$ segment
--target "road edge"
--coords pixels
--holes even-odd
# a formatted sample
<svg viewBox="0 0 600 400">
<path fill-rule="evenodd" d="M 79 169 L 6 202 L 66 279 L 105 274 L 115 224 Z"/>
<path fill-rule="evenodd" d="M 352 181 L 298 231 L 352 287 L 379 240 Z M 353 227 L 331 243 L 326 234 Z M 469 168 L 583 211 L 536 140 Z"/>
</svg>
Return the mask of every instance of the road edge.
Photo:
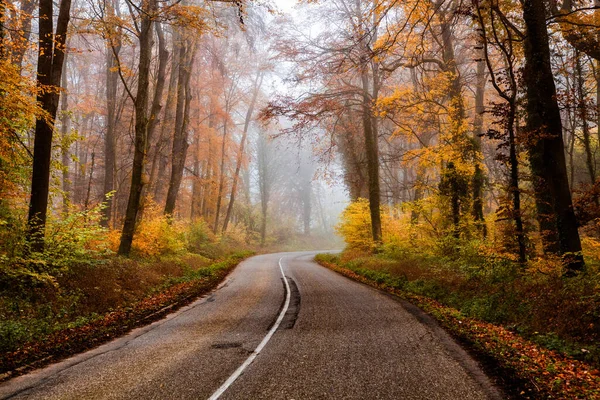
<svg viewBox="0 0 600 400">
<path fill-rule="evenodd" d="M 37 371 L 49 366 L 59 364 L 87 353 L 91 353 L 99 348 L 128 337 L 139 331 L 134 338 L 151 330 L 156 326 L 184 312 L 191 307 L 195 307 L 198 302 L 204 301 L 215 291 L 227 284 L 228 277 L 242 262 L 255 254 L 247 254 L 242 256 L 232 256 L 220 262 L 228 264 L 208 279 L 195 281 L 190 285 L 175 285 L 141 300 L 135 303 L 150 302 L 151 306 L 138 315 L 133 311 L 131 306 L 115 312 L 122 312 L 121 317 L 111 321 L 109 325 L 103 325 L 101 321 L 81 327 L 81 333 L 75 335 L 72 339 L 54 346 L 43 347 L 43 342 L 39 343 L 42 348 L 41 353 L 29 358 L 24 358 L 23 362 L 16 361 L 11 369 L 1 365 L 0 386 L 25 374 Z M 164 302 L 152 302 L 152 299 L 157 298 L 173 290 L 176 292 Z M 53 334 L 60 335 L 63 331 L 59 331 Z M 89 358 L 93 357 L 99 354 L 92 354 Z M 220 264 L 216 261 L 213 265 Z"/>
<path fill-rule="evenodd" d="M 475 348 L 472 343 L 445 327 L 440 320 L 417 305 L 411 302 L 395 291 L 382 286 L 375 281 L 356 274 L 352 271 L 331 263 L 315 260 L 315 263 L 352 281 L 363 285 L 384 295 L 401 304 L 403 308 L 421 323 L 427 327 L 437 336 L 449 355 L 463 367 L 470 377 L 476 381 L 490 399 L 524 399 L 522 391 L 522 385 L 507 385 L 507 380 L 518 379 L 510 371 L 503 368 L 490 357 Z"/>
</svg>

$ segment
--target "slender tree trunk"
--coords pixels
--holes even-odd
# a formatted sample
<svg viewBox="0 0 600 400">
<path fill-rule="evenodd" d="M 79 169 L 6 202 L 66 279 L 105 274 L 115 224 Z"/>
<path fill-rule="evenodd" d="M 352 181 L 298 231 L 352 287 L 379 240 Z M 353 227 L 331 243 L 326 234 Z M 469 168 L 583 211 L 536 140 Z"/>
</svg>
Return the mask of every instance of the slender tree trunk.
<svg viewBox="0 0 600 400">
<path fill-rule="evenodd" d="M 156 82 L 153 99 L 151 107 L 148 125 L 147 144 L 147 153 L 149 152 L 154 134 L 159 121 L 159 117 L 162 107 L 161 102 L 162 102 L 166 79 L 166 72 L 169 59 L 169 53 L 166 47 L 166 43 L 162 26 L 160 23 L 155 23 L 155 29 L 158 40 L 158 56 L 159 62 L 156 77 Z"/>
<path fill-rule="evenodd" d="M 70 165 L 70 140 L 68 136 L 70 132 L 70 123 L 71 119 L 68 114 L 69 106 L 68 82 L 66 70 L 67 70 L 67 54 L 65 54 L 64 70 L 62 76 L 62 87 L 65 91 L 62 96 L 61 111 L 61 159 L 63 171 L 62 172 L 62 189 L 63 213 L 65 216 L 69 213 L 70 195 L 71 188 L 70 181 L 70 175 L 69 171 Z"/>
<path fill-rule="evenodd" d="M 590 180 L 592 185 L 596 182 L 596 176 L 593 153 L 591 146 L 591 135 L 587 115 L 587 111 L 585 94 L 585 85 L 580 54 L 577 50 L 575 53 L 576 63 L 576 76 L 578 100 L 577 107 L 579 111 L 579 116 L 581 123 L 583 136 L 582 141 L 586 155 L 586 164 Z M 596 203 L 599 201 L 596 197 Z"/>
<path fill-rule="evenodd" d="M 515 126 L 517 108 L 515 103 L 516 99 L 513 98 L 509 106 L 510 107 L 507 124 L 507 129 L 509 137 L 509 152 L 510 174 L 510 190 L 512 194 L 513 202 L 513 219 L 515 223 L 517 238 L 517 242 L 519 254 L 519 262 L 524 265 L 527 257 L 526 250 L 525 235 L 522 217 L 521 200 L 521 194 L 519 184 L 519 166 L 518 155 L 515 132 Z"/>
<path fill-rule="evenodd" d="M 6 51 L 4 43 L 5 43 L 6 33 L 5 25 L 7 20 L 6 15 L 7 10 L 5 0 L 0 0 L 0 60 L 6 58 Z"/>
<path fill-rule="evenodd" d="M 473 141 L 475 149 L 475 170 L 472 181 L 473 191 L 473 215 L 476 225 L 484 239 L 487 237 L 487 228 L 485 222 L 483 208 L 483 189 L 485 180 L 482 160 L 479 159 L 482 154 L 481 149 L 481 137 L 483 133 L 483 117 L 485 110 L 485 99 L 486 71 L 485 55 L 481 55 L 477 63 L 477 80 L 475 102 L 475 117 L 473 131 Z"/>
<path fill-rule="evenodd" d="M 49 91 L 47 87 L 56 87 L 60 85 L 65 55 L 64 49 L 67 36 L 67 29 L 70 17 L 71 0 L 61 0 L 55 35 L 53 28 L 53 0 L 40 0 L 39 7 L 39 44 L 37 78 L 38 89 L 47 89 L 38 91 L 37 99 L 42 108 L 48 115 L 48 119 L 40 117 L 36 120 L 34 147 L 33 169 L 28 219 L 28 240 L 33 251 L 44 251 L 44 233 L 47 215 L 52 149 L 53 130 L 58 108 L 60 95 L 57 90 Z"/>
<path fill-rule="evenodd" d="M 114 191 L 114 187 L 116 166 L 116 150 L 117 98 L 119 77 L 119 73 L 114 68 L 118 68 L 117 57 L 119 57 L 121 46 L 120 38 L 110 38 L 107 48 L 106 65 L 106 88 L 107 112 L 106 133 L 104 139 L 104 183 L 103 190 L 105 197 L 105 206 L 101 223 L 104 227 L 108 227 L 111 221 L 113 208 L 113 196 L 108 194 Z M 118 0 L 111 5 L 109 1 L 107 13 L 114 16 L 115 9 L 119 6 Z"/>
<path fill-rule="evenodd" d="M 166 48 L 166 44 L 162 27 L 160 23 L 155 23 L 155 29 L 158 40 L 158 54 L 159 62 L 156 77 L 156 81 L 153 98 L 150 110 L 146 143 L 146 157 L 150 158 L 152 147 L 152 140 L 159 121 L 159 116 L 162 107 L 161 103 L 163 96 L 166 78 L 166 73 L 169 57 L 169 53 Z M 151 187 L 153 177 L 153 170 L 155 167 L 155 157 L 152 157 L 152 163 L 150 169 L 150 178 L 147 183 L 142 189 L 142 205 L 138 219 L 143 219 L 144 207 L 146 202 L 147 194 Z M 163 137 L 159 137 L 159 141 L 154 145 L 155 155 L 160 151 L 160 141 Z M 149 168 L 146 164 L 146 170 Z"/>
<path fill-rule="evenodd" d="M 244 155 L 248 131 L 251 123 L 257 98 L 263 81 L 263 73 L 259 71 L 255 80 L 252 98 L 247 111 L 239 150 L 237 155 L 235 172 L 234 173 L 229 201 L 223 226 L 223 233 L 227 230 L 232 213 L 241 169 Z"/>
<path fill-rule="evenodd" d="M 201 211 L 204 219 L 207 221 L 209 220 L 209 202 L 212 192 L 213 161 L 213 151 L 212 140 L 209 134 L 208 143 L 208 153 L 206 163 L 205 173 L 203 177 L 203 194 L 201 206 Z M 213 109 L 211 105 L 211 113 L 209 117 L 209 129 L 211 132 L 214 125 Z"/>
<path fill-rule="evenodd" d="M 159 168 L 159 164 L 162 160 L 163 156 L 163 151 L 169 147 L 170 139 L 167 134 L 167 130 L 173 126 L 174 120 L 175 107 L 177 92 L 177 87 L 179 64 L 179 55 L 171 58 L 171 70 L 165 106 L 164 119 L 162 122 L 158 139 L 152 157 L 152 162 L 149 181 L 150 185 L 154 185 L 154 197 L 157 202 L 161 196 L 162 189 L 166 168 Z M 174 42 L 178 40 L 176 32 L 174 32 Z"/>
<path fill-rule="evenodd" d="M 596 116 L 597 138 L 599 145 L 600 143 L 600 60 L 595 60 L 595 67 L 596 71 L 595 75 L 596 87 Z"/>
<path fill-rule="evenodd" d="M 449 102 L 449 115 L 448 115 L 450 135 L 449 139 L 456 151 L 454 155 L 462 163 L 473 162 L 478 155 L 466 136 L 466 123 L 464 100 L 462 94 L 462 85 L 455 55 L 454 44 L 454 37 L 452 31 L 452 19 L 444 13 L 440 13 L 440 20 L 443 49 L 444 72 L 450 75 Z M 460 222 L 462 215 L 462 199 L 465 194 L 462 185 L 458 184 L 461 177 L 460 163 L 452 162 L 452 169 L 447 172 L 451 179 L 449 188 L 452 205 L 451 210 L 454 237 L 460 238 Z M 472 178 L 479 183 L 483 177 L 480 165 Z M 481 227 L 483 220 L 483 212 L 473 211 Z M 473 198 L 477 198 L 477 203 L 482 206 L 481 199 L 481 189 L 478 194 L 473 193 Z"/>
<path fill-rule="evenodd" d="M 562 256 L 569 275 L 585 267 L 581 250 L 581 244 L 569 186 L 562 135 L 562 124 L 556 96 L 556 90 L 550 60 L 550 49 L 546 21 L 544 0 L 523 0 L 523 18 L 528 32 L 524 40 L 525 68 L 523 76 L 526 87 L 527 143 L 538 213 L 545 251 Z"/>
<path fill-rule="evenodd" d="M 380 245 L 382 241 L 382 233 L 380 200 L 379 163 L 378 139 L 374 131 L 372 113 L 372 103 L 369 94 L 369 80 L 366 63 L 364 61 L 363 70 L 361 74 L 363 98 L 362 99 L 362 114 L 363 130 L 367 160 L 367 167 L 369 179 L 369 199 L 372 234 L 376 247 Z"/>
<path fill-rule="evenodd" d="M 178 74 L 177 95 L 177 100 L 175 118 L 175 132 L 173 140 L 171 177 L 164 211 L 165 215 L 172 215 L 175 209 L 176 201 L 183 176 L 187 152 L 189 146 L 188 141 L 187 126 L 189 122 L 189 109 L 191 100 L 190 89 L 190 81 L 193 58 L 193 51 L 187 46 L 182 43 L 179 49 L 179 57 L 180 61 Z M 190 56 L 186 57 L 189 52 Z"/>
<path fill-rule="evenodd" d="M 217 233 L 219 224 L 220 212 L 221 205 L 224 188 L 225 174 L 226 147 L 226 142 L 228 134 L 228 122 L 227 118 L 224 122 L 222 143 L 221 150 L 221 156 L 219 172 L 219 182 L 217 194 L 214 221 L 213 232 Z"/>
<path fill-rule="evenodd" d="M 129 256 L 131 250 L 140 204 L 143 185 L 143 179 L 148 123 L 148 109 L 150 67 L 152 52 L 152 29 L 154 14 L 156 7 L 156 0 L 143 0 L 139 38 L 140 48 L 138 71 L 138 85 L 134 103 L 135 113 L 135 133 L 134 156 L 130 192 L 118 255 Z"/>
<path fill-rule="evenodd" d="M 197 137 L 195 145 L 196 144 L 194 151 L 194 159 L 193 172 L 194 176 L 193 180 L 192 193 L 190 215 L 190 219 L 193 221 L 199 213 L 198 212 L 198 208 L 199 200 L 201 197 L 201 185 L 200 178 L 202 174 L 201 169 L 201 164 L 199 159 L 200 143 L 199 137 L 198 139 Z"/>
<path fill-rule="evenodd" d="M 304 235 L 309 236 L 311 232 L 311 227 L 312 205 L 312 190 L 304 190 L 301 194 L 303 202 L 303 210 L 302 214 L 303 220 L 303 229 Z M 310 189 L 310 184 L 308 188 Z"/>
<path fill-rule="evenodd" d="M 87 210 L 89 206 L 90 202 L 91 194 L 91 190 L 92 184 L 95 165 L 95 152 L 92 152 L 91 157 L 91 163 L 89 177 L 87 187 L 85 200 L 84 205 L 84 209 Z"/>
</svg>

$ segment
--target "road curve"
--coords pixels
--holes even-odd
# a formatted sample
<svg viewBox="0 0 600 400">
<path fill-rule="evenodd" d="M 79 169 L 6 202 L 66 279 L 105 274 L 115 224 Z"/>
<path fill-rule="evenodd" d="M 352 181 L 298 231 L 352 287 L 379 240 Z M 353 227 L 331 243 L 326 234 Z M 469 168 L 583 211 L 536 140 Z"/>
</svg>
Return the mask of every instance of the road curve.
<svg viewBox="0 0 600 400">
<path fill-rule="evenodd" d="M 0 385 L 0 399 L 209 399 L 249 358 L 256 357 L 231 384 L 225 387 L 220 399 L 501 399 L 501 395 L 472 359 L 429 318 L 417 310 L 373 289 L 345 278 L 312 262 L 315 253 L 300 252 L 256 256 L 243 262 L 216 291 L 164 319 L 90 351 L 24 376 L 15 378 Z M 259 354 L 253 353 L 262 342 L 264 346 Z M 264 341 L 271 330 L 274 334 Z M 281 269 L 287 278 L 283 280 Z"/>
</svg>

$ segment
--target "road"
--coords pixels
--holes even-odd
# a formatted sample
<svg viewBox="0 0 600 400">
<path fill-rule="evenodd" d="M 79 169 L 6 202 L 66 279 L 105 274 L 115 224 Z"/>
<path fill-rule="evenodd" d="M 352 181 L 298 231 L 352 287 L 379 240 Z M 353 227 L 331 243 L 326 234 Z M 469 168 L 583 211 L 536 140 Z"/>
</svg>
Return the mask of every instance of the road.
<svg viewBox="0 0 600 400">
<path fill-rule="evenodd" d="M 0 385 L 0 398 L 29 399 L 206 399 L 219 397 L 223 399 L 491 399 L 503 397 L 473 360 L 428 317 L 417 310 L 367 286 L 354 282 L 314 263 L 314 253 L 263 254 L 244 261 L 216 291 L 160 321 L 88 352 Z"/>
</svg>

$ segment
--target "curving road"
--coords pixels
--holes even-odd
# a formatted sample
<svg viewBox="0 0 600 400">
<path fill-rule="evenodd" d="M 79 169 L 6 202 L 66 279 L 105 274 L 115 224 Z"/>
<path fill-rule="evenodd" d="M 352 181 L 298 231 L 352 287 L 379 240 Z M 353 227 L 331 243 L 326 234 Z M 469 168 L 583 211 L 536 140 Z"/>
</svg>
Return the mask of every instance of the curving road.
<svg viewBox="0 0 600 400">
<path fill-rule="evenodd" d="M 29 399 L 207 399 L 211 398 L 234 399 L 498 399 L 503 397 L 471 358 L 430 319 L 415 308 L 317 265 L 312 260 L 315 252 L 261 255 L 243 262 L 216 291 L 160 321 L 91 351 L 0 385 L 0 398 Z"/>
</svg>

